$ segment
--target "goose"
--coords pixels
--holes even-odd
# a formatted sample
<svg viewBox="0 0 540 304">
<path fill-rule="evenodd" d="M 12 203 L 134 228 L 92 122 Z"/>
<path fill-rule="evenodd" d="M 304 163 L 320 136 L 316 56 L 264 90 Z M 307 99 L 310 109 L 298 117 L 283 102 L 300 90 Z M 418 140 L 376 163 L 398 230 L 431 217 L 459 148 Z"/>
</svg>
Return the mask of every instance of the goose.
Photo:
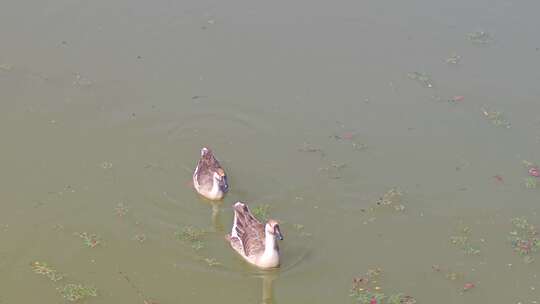
<svg viewBox="0 0 540 304">
<path fill-rule="evenodd" d="M 211 200 L 219 200 L 223 198 L 228 189 L 227 178 L 225 172 L 212 152 L 209 148 L 203 147 L 201 150 L 201 158 L 200 158 L 193 174 L 193 185 L 196 191 L 201 195 Z"/>
<path fill-rule="evenodd" d="M 226 237 L 232 248 L 245 260 L 249 263 L 257 267 L 264 269 L 280 267 L 280 254 L 277 239 L 284 240 L 280 230 L 278 222 L 270 218 L 265 225 L 263 224 L 253 216 L 246 203 L 240 202 L 233 204 L 234 214 L 234 218 L 232 230 Z"/>
</svg>

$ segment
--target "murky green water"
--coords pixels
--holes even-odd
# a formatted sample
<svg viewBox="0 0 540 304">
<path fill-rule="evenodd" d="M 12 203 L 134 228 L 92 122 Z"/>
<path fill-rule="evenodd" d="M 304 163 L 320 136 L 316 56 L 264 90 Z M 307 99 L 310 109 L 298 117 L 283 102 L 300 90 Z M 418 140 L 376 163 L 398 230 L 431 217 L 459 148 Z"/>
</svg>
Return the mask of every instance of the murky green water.
<svg viewBox="0 0 540 304">
<path fill-rule="evenodd" d="M 539 190 L 524 187 L 528 172 L 523 160 L 540 164 L 540 41 L 538 37 L 540 4 L 532 1 L 408 1 L 287 1 L 6 1 L 0 3 L 0 137 L 2 141 L 0 185 L 0 303 L 60 303 L 64 301 L 57 289 L 73 282 L 96 287 L 99 296 L 86 299 L 86 303 L 271 303 L 355 303 L 349 295 L 353 279 L 379 266 L 384 272 L 379 285 L 386 294 L 401 292 L 415 297 L 418 303 L 534 303 L 540 302 L 539 254 L 529 254 L 535 261 L 527 265 L 510 244 L 511 218 L 525 216 L 532 224 L 539 225 Z M 279 271 L 258 272 L 241 261 L 223 240 L 232 223 L 232 204 L 239 199 L 254 207 L 268 203 L 270 215 L 281 221 L 285 239 L 281 244 L 283 264 Z M 188 184 L 202 146 L 212 147 L 228 173 L 231 190 L 222 203 L 213 206 L 196 195 Z M 178 238 L 178 232 L 188 225 L 206 230 L 198 250 Z M 404 210 L 397 211 L 376 202 L 390 188 L 401 188 Z M 57 283 L 31 271 L 33 261 L 45 262 L 66 276 Z M 480 253 L 467 255 L 449 238 L 463 235 Z M 511 127 L 495 126 L 482 111 L 501 111 Z M 466 39 L 468 33 L 485 30 L 493 37 L 485 46 Z M 97 234 L 100 242 L 95 248 L 87 247 L 79 233 Z M 407 76 L 414 72 L 429 74 L 431 89 Z M 461 58 L 458 65 L 444 63 L 453 53 Z M 466 283 L 476 286 L 463 292 Z"/>
</svg>

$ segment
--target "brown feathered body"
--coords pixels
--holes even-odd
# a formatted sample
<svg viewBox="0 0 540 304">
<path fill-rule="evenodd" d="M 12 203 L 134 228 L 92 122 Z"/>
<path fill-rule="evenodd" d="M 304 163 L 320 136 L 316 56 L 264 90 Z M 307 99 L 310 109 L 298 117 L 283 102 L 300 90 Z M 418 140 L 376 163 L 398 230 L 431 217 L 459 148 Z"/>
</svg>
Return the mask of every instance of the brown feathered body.
<svg viewBox="0 0 540 304">
<path fill-rule="evenodd" d="M 211 150 L 207 148 L 201 148 L 201 157 L 193 174 L 193 185 L 196 191 L 203 196 L 209 199 L 214 200 L 222 199 L 224 195 L 228 190 L 227 178 L 225 172 Z"/>
<path fill-rule="evenodd" d="M 226 237 L 234 250 L 248 262 L 260 268 L 271 268 L 278 267 L 280 263 L 280 257 L 278 244 L 276 238 L 282 238 L 277 222 L 273 220 L 269 220 L 267 224 L 263 224 L 253 216 L 247 205 L 238 201 L 234 206 L 234 220 L 232 229 L 230 234 Z"/>
</svg>

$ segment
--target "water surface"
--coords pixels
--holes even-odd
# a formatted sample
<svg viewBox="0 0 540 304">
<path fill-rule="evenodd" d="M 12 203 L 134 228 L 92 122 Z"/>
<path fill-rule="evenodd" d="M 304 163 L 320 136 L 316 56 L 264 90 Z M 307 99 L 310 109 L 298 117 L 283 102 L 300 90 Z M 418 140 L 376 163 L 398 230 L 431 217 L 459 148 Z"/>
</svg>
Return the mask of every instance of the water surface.
<svg viewBox="0 0 540 304">
<path fill-rule="evenodd" d="M 62 303 L 58 288 L 72 282 L 96 286 L 99 295 L 86 303 L 142 303 L 146 298 L 162 303 L 336 303 L 354 303 L 350 293 L 352 278 L 378 266 L 383 269 L 382 290 L 389 293 L 400 291 L 415 297 L 419 303 L 535 303 L 540 300 L 539 261 L 526 265 L 509 244 L 510 218 L 524 216 L 538 226 L 539 189 L 526 189 L 524 160 L 540 163 L 540 42 L 538 36 L 540 4 L 532 1 L 419 1 L 228 1 L 4 1 L 0 6 L 0 87 L 2 94 L 0 117 L 1 158 L 0 267 L 0 303 Z M 268 204 L 270 215 L 283 223 L 283 267 L 277 271 L 259 273 L 236 257 L 223 240 L 232 222 L 232 204 L 239 199 L 253 206 Z M 228 173 L 231 190 L 222 203 L 213 205 L 197 196 L 188 184 L 202 146 L 212 147 Z M 470 238 L 480 247 L 479 255 L 467 255 L 449 240 L 461 226 L 470 227 Z M 396 187 L 403 191 L 404 211 L 382 210 L 375 203 L 386 191 Z M 174 235 L 188 225 L 206 230 L 203 249 L 195 250 Z M 67 276 L 57 283 L 32 272 L 32 261 L 46 262 Z M 482 108 L 502 112 L 512 127 L 495 126 L 482 114 Z M 477 45 L 467 39 L 468 32 L 487 31 L 494 38 L 488 45 Z M 429 74 L 434 87 L 428 88 L 406 76 L 413 71 Z M 86 247 L 77 233 L 98 234 L 102 243 L 94 248 Z M 435 264 L 465 276 L 453 282 L 431 268 Z M 444 63 L 454 53 L 462 57 L 459 66 Z M 472 281 L 476 287 L 464 293 L 461 286 Z M 221 264 L 211 267 L 206 259 L 214 259 Z M 448 102 L 454 96 L 464 96 L 463 101 Z M 121 202 L 128 210 L 116 210 Z"/>
</svg>

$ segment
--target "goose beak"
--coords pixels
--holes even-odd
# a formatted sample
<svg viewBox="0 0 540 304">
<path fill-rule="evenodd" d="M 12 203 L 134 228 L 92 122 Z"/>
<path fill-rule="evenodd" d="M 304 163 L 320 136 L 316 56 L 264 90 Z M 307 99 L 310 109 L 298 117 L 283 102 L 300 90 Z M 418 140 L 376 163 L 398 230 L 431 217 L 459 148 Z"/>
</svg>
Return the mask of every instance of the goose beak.
<svg viewBox="0 0 540 304">
<path fill-rule="evenodd" d="M 274 229 L 275 233 L 275 234 L 279 240 L 283 240 L 283 236 L 280 230 L 279 226 L 276 225 Z"/>
</svg>

